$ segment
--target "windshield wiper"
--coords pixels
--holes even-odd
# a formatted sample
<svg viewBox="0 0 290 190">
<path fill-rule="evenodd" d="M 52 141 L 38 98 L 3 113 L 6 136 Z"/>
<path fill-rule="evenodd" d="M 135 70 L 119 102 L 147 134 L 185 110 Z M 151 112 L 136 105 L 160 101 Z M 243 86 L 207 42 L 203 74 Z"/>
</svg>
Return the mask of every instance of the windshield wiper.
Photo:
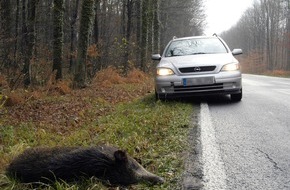
<svg viewBox="0 0 290 190">
<path fill-rule="evenodd" d="M 204 54 L 208 54 L 204 52 L 197 52 L 195 53 L 190 54 L 193 55 Z"/>
</svg>

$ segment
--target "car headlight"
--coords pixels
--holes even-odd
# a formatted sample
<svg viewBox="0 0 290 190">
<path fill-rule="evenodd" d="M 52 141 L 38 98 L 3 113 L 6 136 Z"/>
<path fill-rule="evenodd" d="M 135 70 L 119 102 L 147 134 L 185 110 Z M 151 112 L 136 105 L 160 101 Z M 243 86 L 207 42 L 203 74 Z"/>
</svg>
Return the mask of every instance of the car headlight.
<svg viewBox="0 0 290 190">
<path fill-rule="evenodd" d="M 229 63 L 231 64 L 227 64 L 222 67 L 221 71 L 236 71 L 240 69 L 239 63 Z"/>
<path fill-rule="evenodd" d="M 157 68 L 157 75 L 162 76 L 173 75 L 174 74 L 173 70 L 172 70 L 168 68 Z"/>
</svg>

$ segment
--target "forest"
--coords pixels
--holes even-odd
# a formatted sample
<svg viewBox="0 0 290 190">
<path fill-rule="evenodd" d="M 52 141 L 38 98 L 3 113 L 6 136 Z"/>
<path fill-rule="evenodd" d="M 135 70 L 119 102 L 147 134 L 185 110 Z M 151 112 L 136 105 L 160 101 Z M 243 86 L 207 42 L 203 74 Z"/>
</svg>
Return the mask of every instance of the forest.
<svg viewBox="0 0 290 190">
<path fill-rule="evenodd" d="M 182 0 L 178 1 L 170 0 L 1 0 L 0 7 L 0 74 L 5 76 L 11 89 L 32 86 L 45 85 L 52 76 L 58 81 L 68 77 L 73 81 L 73 86 L 79 88 L 85 87 L 91 80 L 96 72 L 111 66 L 116 68 L 125 75 L 134 67 L 148 73 L 154 66 L 150 59 L 152 52 L 159 53 L 172 36 L 179 36 L 202 35 L 205 22 L 202 0 Z"/>
<path fill-rule="evenodd" d="M 169 0 L 49 0 L 1 0 L 0 7 L 0 75 L 8 82 L 11 89 L 22 87 L 45 85 L 52 76 L 58 81 L 68 77 L 72 82 L 72 87 L 85 87 L 95 75 L 99 71 L 110 66 L 117 68 L 122 74 L 126 75 L 130 69 L 135 68 L 148 72 L 155 68 L 150 58 L 152 53 L 161 53 L 162 49 L 173 36 L 184 37 L 182 36 L 202 35 L 206 24 L 206 17 L 202 0 L 183 0 L 179 1 Z M 243 63 L 243 72 L 260 73 L 290 70 L 290 9 L 289 0 L 255 0 L 250 8 L 246 11 L 236 25 L 221 34 L 230 47 L 238 47 L 244 50 Z"/>
<path fill-rule="evenodd" d="M 289 75 L 290 67 L 290 0 L 256 0 L 250 8 L 245 11 L 239 22 L 228 31 L 223 32 L 222 36 L 229 46 L 242 48 L 244 53 L 244 61 L 242 62 L 243 72 L 262 74 L 267 73 L 275 73 L 277 74 L 285 72 Z"/>
</svg>

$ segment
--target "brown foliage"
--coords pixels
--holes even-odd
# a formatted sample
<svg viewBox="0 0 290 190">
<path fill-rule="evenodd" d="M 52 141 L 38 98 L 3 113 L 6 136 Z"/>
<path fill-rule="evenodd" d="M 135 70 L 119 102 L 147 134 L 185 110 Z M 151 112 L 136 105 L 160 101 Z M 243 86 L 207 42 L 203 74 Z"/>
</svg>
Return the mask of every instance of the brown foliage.
<svg viewBox="0 0 290 190">
<path fill-rule="evenodd" d="M 27 122 L 32 123 L 42 129 L 62 134 L 70 132 L 72 128 L 77 128 L 84 125 L 90 125 L 101 116 L 110 112 L 114 109 L 113 104 L 130 101 L 146 94 L 152 91 L 153 87 L 152 79 L 148 76 L 140 71 L 136 70 L 132 70 L 127 77 L 122 77 L 115 68 L 108 68 L 99 72 L 94 79 L 92 84 L 85 89 L 71 90 L 70 85 L 70 81 L 60 81 L 53 84 L 53 81 L 46 86 L 38 89 L 23 90 L 19 90 L 7 95 L 10 99 L 7 103 L 10 107 L 6 107 L 6 109 L 3 122 L 8 125 L 13 125 L 17 126 Z"/>
<path fill-rule="evenodd" d="M 25 99 L 18 93 L 12 92 L 13 93 L 9 93 L 6 97 L 6 99 L 4 105 L 4 106 L 8 107 L 16 105 L 20 105 L 20 104 L 24 103 Z"/>
<path fill-rule="evenodd" d="M 149 78 L 148 75 L 141 71 L 137 69 L 132 69 L 128 74 L 126 80 L 127 83 L 139 83 L 143 82 Z"/>
<path fill-rule="evenodd" d="M 259 74 L 263 73 L 266 69 L 266 65 L 264 62 L 263 58 L 262 53 L 257 51 L 254 51 L 246 55 L 242 56 L 241 56 L 239 60 L 242 66 L 242 71 L 245 73 L 254 73 Z"/>
<path fill-rule="evenodd" d="M 101 54 L 96 45 L 97 44 L 92 44 L 94 45 L 89 46 L 87 52 L 88 57 L 91 58 L 96 58 L 101 56 Z"/>
<path fill-rule="evenodd" d="M 290 77 L 290 73 L 289 71 L 281 70 L 275 70 L 271 71 L 267 70 L 267 65 L 263 57 L 263 53 L 262 53 L 258 51 L 252 51 L 252 52 L 246 55 L 241 56 L 239 59 L 240 62 L 242 66 L 242 69 L 243 73 L 247 73 L 258 74 L 268 75 L 280 77 Z"/>
<path fill-rule="evenodd" d="M 62 80 L 64 81 L 57 81 L 56 84 L 52 84 L 49 88 L 49 92 L 52 94 L 57 95 L 65 95 L 71 93 L 72 89 L 70 88 L 71 84 L 71 82 L 67 80 L 66 81 Z"/>
<path fill-rule="evenodd" d="M 6 79 L 3 75 L 0 74 L 0 90 L 2 91 L 4 89 L 8 89 L 9 87 L 9 85 Z"/>
<path fill-rule="evenodd" d="M 134 83 L 142 83 L 149 78 L 148 74 L 145 73 L 137 69 L 133 68 L 133 69 L 129 71 L 128 75 L 125 77 L 121 76 L 116 68 L 110 67 L 108 67 L 108 68 L 101 71 L 96 74 L 96 76 L 93 81 L 93 85 L 101 86 L 106 87 L 111 86 L 115 84 Z"/>
<path fill-rule="evenodd" d="M 279 70 L 276 70 L 272 71 L 267 71 L 262 74 L 268 75 L 280 77 L 290 77 L 290 71 Z"/>
<path fill-rule="evenodd" d="M 124 78 L 120 76 L 120 75 L 116 68 L 110 67 L 107 68 L 97 73 L 94 79 L 93 80 L 92 84 L 94 87 L 99 86 L 105 87 L 109 87 L 115 84 L 120 84 L 124 83 Z"/>
</svg>

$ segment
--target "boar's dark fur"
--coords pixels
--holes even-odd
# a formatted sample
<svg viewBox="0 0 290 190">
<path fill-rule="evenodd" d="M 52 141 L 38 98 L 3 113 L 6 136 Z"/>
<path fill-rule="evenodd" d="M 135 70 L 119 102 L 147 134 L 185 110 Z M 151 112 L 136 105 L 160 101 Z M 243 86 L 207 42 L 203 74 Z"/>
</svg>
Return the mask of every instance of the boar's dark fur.
<svg viewBox="0 0 290 190">
<path fill-rule="evenodd" d="M 85 177 L 96 177 L 107 182 L 112 185 L 128 185 L 140 182 L 147 182 L 155 184 L 163 182 L 163 179 L 147 171 L 135 160 L 129 156 L 123 151 L 111 146 L 98 146 L 94 147 L 90 147 L 86 148 L 82 147 L 69 147 L 47 148 L 34 148 L 28 149 L 21 154 L 15 159 L 11 163 L 6 170 L 6 174 L 11 177 L 18 179 L 21 182 L 28 183 L 39 182 L 50 183 L 57 180 L 63 180 L 67 182 L 77 181 Z"/>
</svg>

